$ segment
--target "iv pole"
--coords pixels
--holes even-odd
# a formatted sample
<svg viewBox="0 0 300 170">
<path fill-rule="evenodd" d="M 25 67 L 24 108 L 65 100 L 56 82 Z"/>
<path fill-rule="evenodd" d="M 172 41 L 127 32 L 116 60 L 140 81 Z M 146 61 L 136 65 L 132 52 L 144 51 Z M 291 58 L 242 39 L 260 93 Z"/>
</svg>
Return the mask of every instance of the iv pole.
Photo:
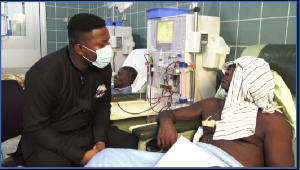
<svg viewBox="0 0 300 170">
<path fill-rule="evenodd" d="M 200 8 L 198 6 L 198 2 L 196 2 L 195 5 L 194 10 L 193 8 L 194 14 L 194 32 L 198 32 L 198 13 L 200 12 Z M 194 95 L 195 91 L 194 93 L 195 89 L 195 71 L 193 71 L 191 75 L 192 82 L 191 93 L 191 98 L 193 101 L 194 103 L 194 99 L 195 95 L 194 97 L 195 93 Z M 195 64 L 195 68 L 196 68 L 196 52 L 193 52 L 192 60 L 192 64 L 193 63 Z"/>
</svg>

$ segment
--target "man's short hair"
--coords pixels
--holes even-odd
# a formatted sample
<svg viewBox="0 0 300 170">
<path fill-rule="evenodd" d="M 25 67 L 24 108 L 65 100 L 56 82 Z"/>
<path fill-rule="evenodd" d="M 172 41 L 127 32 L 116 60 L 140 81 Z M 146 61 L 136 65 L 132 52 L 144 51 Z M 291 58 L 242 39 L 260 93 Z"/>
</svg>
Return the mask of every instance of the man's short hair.
<svg viewBox="0 0 300 170">
<path fill-rule="evenodd" d="M 135 68 L 129 66 L 125 66 L 121 68 L 125 70 L 129 73 L 130 73 L 129 77 L 130 76 L 132 80 L 131 85 L 133 83 L 136 78 L 138 73 L 137 72 Z"/>
<path fill-rule="evenodd" d="M 82 43 L 82 41 L 93 37 L 88 37 L 89 33 L 91 33 L 93 29 L 101 28 L 106 26 L 105 24 L 105 20 L 95 15 L 87 13 L 80 13 L 71 17 L 68 23 L 67 29 L 68 29 L 69 46 L 70 44 L 73 48 L 73 46 L 78 43 Z"/>
</svg>

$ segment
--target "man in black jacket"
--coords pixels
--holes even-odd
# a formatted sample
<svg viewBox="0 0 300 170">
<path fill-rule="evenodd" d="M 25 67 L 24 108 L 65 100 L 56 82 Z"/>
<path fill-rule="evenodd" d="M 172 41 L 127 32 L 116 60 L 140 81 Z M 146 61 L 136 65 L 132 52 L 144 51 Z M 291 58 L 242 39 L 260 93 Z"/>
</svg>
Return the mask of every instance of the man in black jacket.
<svg viewBox="0 0 300 170">
<path fill-rule="evenodd" d="M 68 31 L 69 45 L 44 57 L 34 64 L 26 74 L 25 83 L 25 99 L 23 128 L 23 132 L 21 142 L 21 146 L 26 163 L 26 166 L 83 166 L 98 152 L 107 147 L 118 148 L 137 148 L 138 139 L 133 135 L 120 130 L 110 124 L 111 79 L 112 73 L 110 62 L 113 56 L 113 52 L 109 42 L 110 36 L 103 19 L 95 15 L 82 13 L 73 16 L 68 23 Z"/>
</svg>

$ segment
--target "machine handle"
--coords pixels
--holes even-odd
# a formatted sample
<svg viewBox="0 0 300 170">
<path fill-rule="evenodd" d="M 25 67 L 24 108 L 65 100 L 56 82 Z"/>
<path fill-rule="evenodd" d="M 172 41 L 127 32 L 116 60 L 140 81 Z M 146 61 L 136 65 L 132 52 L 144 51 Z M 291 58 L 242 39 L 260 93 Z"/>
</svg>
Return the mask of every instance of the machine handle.
<svg viewBox="0 0 300 170">
<path fill-rule="evenodd" d="M 1 31 L 1 35 L 4 36 L 6 36 L 8 33 L 8 26 L 7 19 L 7 15 L 3 14 L 1 14 L 2 19 L 1 20 L 2 24 L 1 22 L 1 25 L 4 25 L 4 31 L 5 32 Z"/>
</svg>

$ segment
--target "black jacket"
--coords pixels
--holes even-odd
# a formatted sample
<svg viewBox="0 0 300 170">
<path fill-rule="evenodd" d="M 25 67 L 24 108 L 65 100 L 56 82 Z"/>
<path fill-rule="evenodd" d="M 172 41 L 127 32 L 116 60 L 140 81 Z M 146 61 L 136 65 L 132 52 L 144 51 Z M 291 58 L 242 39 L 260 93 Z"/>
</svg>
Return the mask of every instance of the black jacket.
<svg viewBox="0 0 300 170">
<path fill-rule="evenodd" d="M 107 130 L 110 126 L 109 119 L 110 121 L 111 81 L 112 72 L 110 64 L 102 69 L 96 67 L 91 65 L 87 71 L 83 73 L 74 66 L 69 56 L 68 46 L 63 48 L 42 58 L 30 68 L 25 77 L 25 98 L 23 122 L 23 136 L 43 148 L 57 153 L 76 163 L 80 163 L 86 151 L 82 146 L 92 145 L 99 141 L 103 141 L 107 142 Z M 28 155 L 30 151 L 22 149 L 24 156 Z"/>
</svg>

